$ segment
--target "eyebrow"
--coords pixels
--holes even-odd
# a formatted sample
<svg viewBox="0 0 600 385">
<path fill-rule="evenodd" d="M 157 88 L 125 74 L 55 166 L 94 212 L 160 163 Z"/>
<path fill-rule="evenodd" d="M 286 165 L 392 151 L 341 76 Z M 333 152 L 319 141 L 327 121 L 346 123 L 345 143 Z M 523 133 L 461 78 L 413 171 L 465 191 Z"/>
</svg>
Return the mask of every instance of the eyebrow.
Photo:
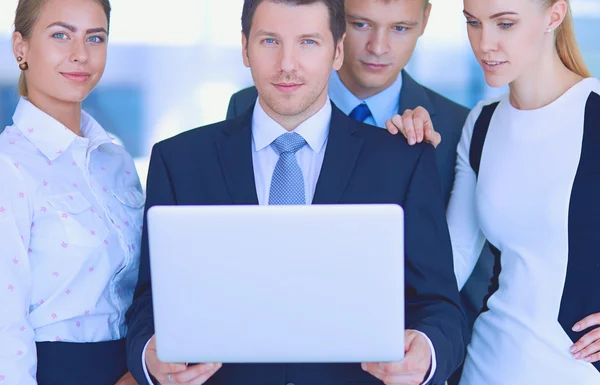
<svg viewBox="0 0 600 385">
<path fill-rule="evenodd" d="M 55 26 L 57 26 L 62 27 L 74 33 L 78 30 L 75 26 L 62 22 L 56 22 L 51 24 L 45 29 L 48 29 Z M 108 33 L 105 28 L 102 27 L 98 28 L 88 29 L 85 34 L 102 33 L 100 32 L 107 34 L 109 34 Z"/>
<path fill-rule="evenodd" d="M 259 30 L 258 32 L 257 30 L 256 36 L 267 37 L 279 38 L 281 36 L 280 35 L 276 33 L 263 30 Z M 303 34 L 298 37 L 301 39 L 308 39 L 306 38 L 324 40 L 324 37 L 319 33 L 306 33 L 308 34 Z"/>
<path fill-rule="evenodd" d="M 373 21 L 365 17 L 360 16 L 351 14 L 346 14 L 347 18 L 354 20 L 360 20 L 365 21 L 370 23 L 374 23 Z M 409 20 L 402 20 L 404 21 L 399 21 L 391 24 L 398 25 L 415 26 L 419 24 L 417 21 Z"/>
<path fill-rule="evenodd" d="M 506 11 L 508 12 L 502 12 L 491 15 L 489 18 L 491 20 L 507 15 L 518 15 L 518 13 L 514 12 Z M 466 16 L 474 18 L 477 18 L 465 10 L 463 10 L 463 12 Z"/>
<path fill-rule="evenodd" d="M 264 30 L 260 30 L 256 32 L 256 36 L 262 36 L 275 37 L 279 37 L 279 35 L 277 33 L 271 32 Z"/>
<path fill-rule="evenodd" d="M 324 37 L 319 33 L 311 33 L 307 34 L 303 34 L 298 37 L 301 39 L 315 39 L 324 40 Z"/>
</svg>

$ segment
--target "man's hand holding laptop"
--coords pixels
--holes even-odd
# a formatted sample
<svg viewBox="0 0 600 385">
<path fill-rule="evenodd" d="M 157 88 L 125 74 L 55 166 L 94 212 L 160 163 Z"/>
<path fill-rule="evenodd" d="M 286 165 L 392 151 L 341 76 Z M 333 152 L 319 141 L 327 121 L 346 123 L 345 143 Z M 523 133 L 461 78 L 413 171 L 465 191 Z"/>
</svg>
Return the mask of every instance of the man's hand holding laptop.
<svg viewBox="0 0 600 385">
<path fill-rule="evenodd" d="M 161 384 L 174 384 L 197 385 L 201 385 L 208 381 L 221 367 L 222 363 L 209 363 L 192 365 L 188 366 L 183 363 L 174 364 L 172 363 L 164 363 L 159 360 L 157 356 L 155 337 L 154 335 L 149 342 L 146 350 L 145 357 L 147 368 L 150 374 Z"/>
</svg>

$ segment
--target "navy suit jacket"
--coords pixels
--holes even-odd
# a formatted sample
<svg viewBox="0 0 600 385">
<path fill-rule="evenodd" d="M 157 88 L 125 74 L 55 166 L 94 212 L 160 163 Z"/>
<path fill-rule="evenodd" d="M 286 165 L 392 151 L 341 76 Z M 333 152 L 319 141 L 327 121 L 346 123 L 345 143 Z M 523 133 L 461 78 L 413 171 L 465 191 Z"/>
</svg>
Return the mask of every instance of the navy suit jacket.
<svg viewBox="0 0 600 385">
<path fill-rule="evenodd" d="M 458 104 L 423 86 L 414 80 L 404 69 L 401 73 L 402 79 L 402 88 L 400 94 L 400 105 L 398 113 L 403 114 L 406 109 L 414 109 L 419 106 L 424 107 L 430 114 L 435 130 L 441 134 L 442 141 L 436 150 L 437 163 L 442 185 L 442 190 L 445 203 L 448 203 L 454 180 L 456 160 L 457 156 L 456 150 L 469 110 L 465 107 Z M 236 93 L 231 97 L 227 113 L 228 119 L 241 115 L 254 105 L 258 95 L 255 87 L 250 87 Z"/>
<path fill-rule="evenodd" d="M 403 114 L 406 109 L 414 109 L 419 106 L 424 107 L 430 114 L 435 130 L 441 134 L 442 142 L 437 146 L 436 151 L 437 164 L 441 182 L 443 199 L 446 205 L 449 201 L 454 181 L 457 156 L 457 146 L 460 140 L 463 127 L 469 112 L 467 108 L 448 99 L 415 81 L 404 69 L 401 73 L 403 83 L 400 95 L 400 104 L 398 113 Z M 469 280 L 461 292 L 461 298 L 468 320 L 470 328 L 482 309 L 492 275 L 494 257 L 486 246 Z M 258 95 L 255 87 L 250 87 L 236 93 L 231 97 L 227 113 L 227 119 L 241 115 L 254 105 Z"/>
<path fill-rule="evenodd" d="M 422 331 L 431 339 L 437 354 L 437 368 L 432 384 L 442 384 L 463 360 L 465 352 L 466 319 L 461 308 L 453 267 L 451 247 L 433 147 L 424 143 L 410 148 L 404 138 L 350 119 L 334 106 L 325 155 L 312 204 L 392 203 L 402 205 L 405 211 L 406 228 L 405 232 L 406 328 Z M 253 169 L 251 127 L 253 110 L 249 110 L 239 117 L 184 133 L 155 145 L 152 151 L 148 176 L 146 210 L 155 205 L 258 205 Z M 212 385 L 317 385 L 382 384 L 378 380 L 362 370 L 358 364 L 225 364 L 207 384 Z M 140 384 L 145 382 L 141 360 L 143 348 L 154 332 L 147 231 L 143 231 L 139 280 L 133 303 L 127 315 L 129 329 L 127 339 L 129 369 Z M 190 306 L 203 306 L 194 302 L 198 297 L 190 297 Z"/>
</svg>

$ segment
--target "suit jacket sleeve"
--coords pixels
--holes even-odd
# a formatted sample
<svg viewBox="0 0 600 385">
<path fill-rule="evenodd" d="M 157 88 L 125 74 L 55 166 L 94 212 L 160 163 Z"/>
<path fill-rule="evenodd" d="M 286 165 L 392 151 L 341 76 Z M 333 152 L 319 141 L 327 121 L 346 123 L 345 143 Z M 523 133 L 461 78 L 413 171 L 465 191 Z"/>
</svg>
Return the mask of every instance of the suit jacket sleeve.
<svg viewBox="0 0 600 385">
<path fill-rule="evenodd" d="M 160 150 L 160 145 L 155 145 L 152 151 L 149 168 L 147 183 L 146 205 L 145 209 L 138 281 L 135 292 L 133 302 L 127 313 L 128 332 L 127 337 L 127 354 L 128 368 L 138 383 L 143 384 L 147 383 L 142 364 L 142 353 L 148 340 L 153 336 L 154 330 L 151 283 L 147 226 L 147 210 L 154 205 L 175 205 L 175 198 L 172 189 L 168 171 Z"/>
<path fill-rule="evenodd" d="M 433 344 L 437 359 L 437 369 L 430 383 L 434 385 L 443 384 L 462 362 L 465 354 L 466 319 L 460 304 L 459 294 L 453 268 L 452 251 L 442 195 L 433 147 L 426 144 L 412 175 L 404 203 L 405 217 L 406 289 L 406 328 L 421 331 L 429 337 Z"/>
</svg>

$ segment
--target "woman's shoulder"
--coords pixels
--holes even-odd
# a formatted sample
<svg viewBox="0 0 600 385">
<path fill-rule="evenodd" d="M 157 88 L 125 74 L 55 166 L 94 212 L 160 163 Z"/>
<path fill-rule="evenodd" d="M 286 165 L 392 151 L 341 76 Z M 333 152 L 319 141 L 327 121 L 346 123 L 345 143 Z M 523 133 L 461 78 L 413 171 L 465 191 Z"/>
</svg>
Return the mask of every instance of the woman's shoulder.
<svg viewBox="0 0 600 385">
<path fill-rule="evenodd" d="M 30 154 L 32 150 L 31 144 L 20 131 L 19 129 L 14 126 L 8 126 L 0 134 L 0 154 L 4 160 L 10 159 L 10 163 L 24 163 L 24 158 L 27 158 L 26 154 Z"/>
<path fill-rule="evenodd" d="M 588 78 L 584 80 L 589 86 L 590 91 L 599 95 L 600 95 L 600 79 L 594 78 Z"/>
<path fill-rule="evenodd" d="M 463 137 L 467 137 L 466 139 L 469 143 L 476 123 L 483 111 L 485 107 L 491 106 L 502 101 L 502 100 L 507 98 L 506 94 L 501 95 L 497 96 L 491 98 L 479 101 L 471 110 L 468 116 L 463 129 Z"/>
<path fill-rule="evenodd" d="M 0 152 L 0 173 L 4 187 L 16 187 L 16 185 L 23 185 L 25 178 L 24 171 L 19 161 L 8 154 Z"/>
</svg>

